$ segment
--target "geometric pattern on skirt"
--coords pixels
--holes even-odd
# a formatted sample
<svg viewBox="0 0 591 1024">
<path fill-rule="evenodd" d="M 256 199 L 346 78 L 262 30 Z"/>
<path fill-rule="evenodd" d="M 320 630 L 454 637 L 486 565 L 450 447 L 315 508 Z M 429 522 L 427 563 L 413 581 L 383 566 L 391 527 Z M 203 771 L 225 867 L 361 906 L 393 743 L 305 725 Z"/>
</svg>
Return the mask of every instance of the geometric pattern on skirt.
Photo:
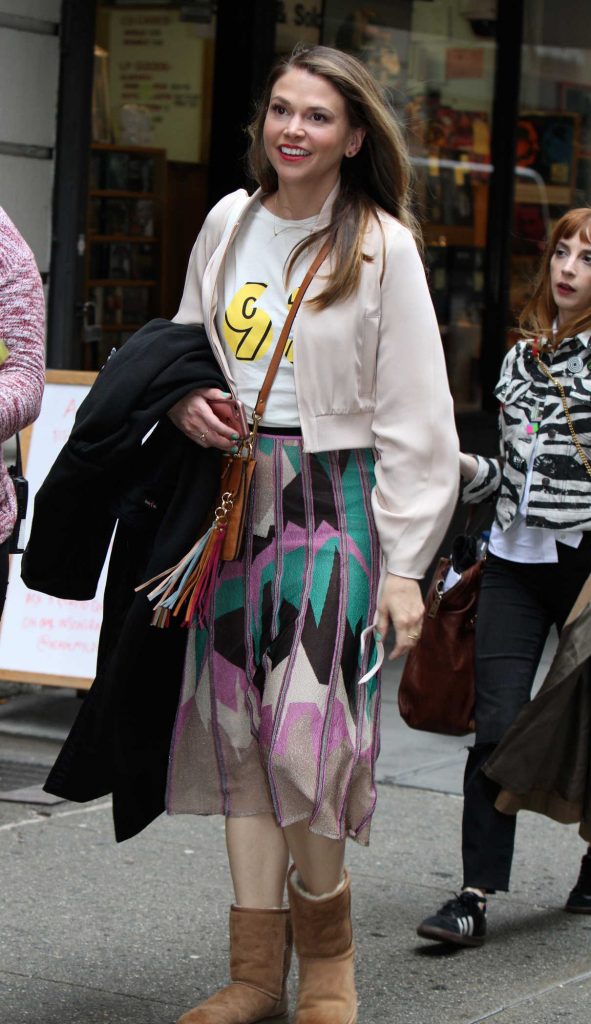
<svg viewBox="0 0 591 1024">
<path fill-rule="evenodd" d="M 282 827 L 307 818 L 311 831 L 336 840 L 349 836 L 367 844 L 376 797 L 375 763 L 379 750 L 380 673 L 360 685 L 359 681 L 377 660 L 373 633 L 362 654 L 361 631 L 374 620 L 380 569 L 380 552 L 369 498 L 374 484 L 374 453 L 372 449 L 303 453 L 301 438 L 261 434 L 246 527 L 246 545 L 241 559 L 221 564 L 208 617 L 209 629 L 190 627 L 183 683 L 172 743 L 167 794 L 167 812 L 240 816 L 272 812 Z"/>
</svg>

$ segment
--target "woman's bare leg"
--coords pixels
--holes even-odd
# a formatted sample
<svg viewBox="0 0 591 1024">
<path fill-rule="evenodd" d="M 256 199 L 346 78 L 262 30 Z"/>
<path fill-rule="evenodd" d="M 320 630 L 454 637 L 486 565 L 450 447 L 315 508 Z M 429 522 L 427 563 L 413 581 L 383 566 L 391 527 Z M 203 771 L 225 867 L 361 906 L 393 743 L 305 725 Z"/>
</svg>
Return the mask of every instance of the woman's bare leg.
<svg viewBox="0 0 591 1024">
<path fill-rule="evenodd" d="M 309 832 L 308 821 L 303 820 L 284 828 L 285 839 L 304 889 L 312 895 L 321 895 L 333 892 L 342 880 L 344 863 L 345 841 L 335 840 Z"/>
<path fill-rule="evenodd" d="M 300 821 L 281 830 L 271 814 L 226 818 L 226 841 L 236 902 L 240 906 L 255 908 L 282 906 L 289 853 L 297 867 L 299 876 L 306 891 L 313 895 L 321 895 L 334 891 L 343 877 L 345 841 L 335 840 L 309 832 L 308 821 Z"/>
<path fill-rule="evenodd" d="M 261 814 L 249 816 L 226 818 L 226 842 L 236 902 L 238 906 L 250 908 L 281 908 L 283 901 L 289 854 L 283 831 L 277 824 L 272 814 Z"/>
</svg>

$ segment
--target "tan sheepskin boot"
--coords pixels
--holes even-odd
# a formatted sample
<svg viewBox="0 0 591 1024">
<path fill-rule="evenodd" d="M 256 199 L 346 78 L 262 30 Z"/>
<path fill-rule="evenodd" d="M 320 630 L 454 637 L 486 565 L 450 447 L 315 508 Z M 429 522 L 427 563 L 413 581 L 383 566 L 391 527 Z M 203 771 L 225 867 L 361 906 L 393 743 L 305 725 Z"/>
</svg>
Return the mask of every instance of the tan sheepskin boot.
<svg viewBox="0 0 591 1024">
<path fill-rule="evenodd" d="M 345 871 L 344 882 L 333 894 L 317 897 L 307 894 L 299 883 L 292 867 L 287 880 L 295 946 L 299 963 L 299 986 L 296 1011 L 293 1024 L 357 1024 L 357 997 L 354 978 L 354 953 L 350 907 L 350 879 Z"/>
<path fill-rule="evenodd" d="M 179 1018 L 177 1024 L 254 1024 L 261 1021 L 287 1019 L 287 1002 L 285 986 L 291 959 L 291 931 L 289 910 L 253 909 L 233 906 L 230 911 L 230 971 L 231 983 L 202 1003 Z"/>
</svg>

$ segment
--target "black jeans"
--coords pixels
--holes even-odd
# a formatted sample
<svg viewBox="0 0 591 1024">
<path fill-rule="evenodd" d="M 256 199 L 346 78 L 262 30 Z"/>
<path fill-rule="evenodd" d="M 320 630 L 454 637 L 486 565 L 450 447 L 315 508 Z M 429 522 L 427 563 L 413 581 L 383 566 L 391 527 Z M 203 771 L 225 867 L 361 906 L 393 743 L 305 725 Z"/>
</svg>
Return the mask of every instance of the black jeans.
<svg viewBox="0 0 591 1024">
<path fill-rule="evenodd" d="M 558 543 L 559 563 L 527 564 L 511 562 L 489 554 L 483 576 L 478 609 L 475 644 L 476 668 L 476 726 L 475 745 L 469 752 L 464 779 L 464 803 L 462 829 L 463 884 L 491 891 L 508 889 L 513 852 L 516 820 L 514 815 L 502 814 L 493 806 L 500 787 L 486 777 L 481 769 L 523 705 L 529 700 L 536 671 L 552 624 L 560 631 L 580 590 L 591 571 L 591 533 L 585 533 L 577 550 Z"/>
<path fill-rule="evenodd" d="M 8 580 L 9 559 L 8 544 L 8 540 L 0 544 L 0 618 L 1 618 L 5 602 Z"/>
</svg>

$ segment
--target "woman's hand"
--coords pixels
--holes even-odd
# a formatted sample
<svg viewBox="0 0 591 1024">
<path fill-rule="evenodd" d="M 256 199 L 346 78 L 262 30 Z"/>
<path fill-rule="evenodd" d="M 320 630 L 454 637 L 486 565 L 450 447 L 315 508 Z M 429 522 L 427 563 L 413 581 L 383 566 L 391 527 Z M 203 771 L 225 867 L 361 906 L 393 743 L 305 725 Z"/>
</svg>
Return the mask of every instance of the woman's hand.
<svg viewBox="0 0 591 1024">
<path fill-rule="evenodd" d="M 395 644 L 389 656 L 390 661 L 409 651 L 416 643 L 421 633 L 424 610 L 424 605 L 419 585 L 416 580 L 388 573 L 383 581 L 378 603 L 377 629 L 385 641 L 391 623 L 395 631 Z"/>
<path fill-rule="evenodd" d="M 473 455 L 467 454 L 460 452 L 460 473 L 462 478 L 467 482 L 471 481 L 476 475 L 478 468 L 478 463 L 476 459 Z"/>
<path fill-rule="evenodd" d="M 231 450 L 238 440 L 238 436 L 232 427 L 222 422 L 215 414 L 211 408 L 209 400 L 227 397 L 226 393 L 217 388 L 201 388 L 190 393 L 180 400 L 168 411 L 168 415 L 172 422 L 193 441 L 205 448 L 214 447 L 227 451 Z"/>
</svg>

